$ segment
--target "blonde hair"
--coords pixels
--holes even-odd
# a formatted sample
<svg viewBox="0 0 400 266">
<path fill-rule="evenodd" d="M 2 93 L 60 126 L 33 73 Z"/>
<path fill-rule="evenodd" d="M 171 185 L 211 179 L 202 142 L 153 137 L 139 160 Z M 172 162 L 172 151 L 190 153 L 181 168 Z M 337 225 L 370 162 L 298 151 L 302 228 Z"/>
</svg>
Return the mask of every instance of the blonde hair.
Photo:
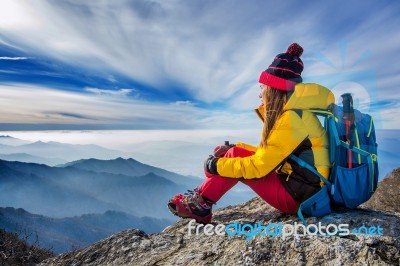
<svg viewBox="0 0 400 266">
<path fill-rule="evenodd" d="M 262 136 L 260 142 L 260 147 L 265 147 L 267 144 L 267 140 L 270 133 L 273 127 L 277 120 L 283 112 L 283 108 L 287 101 L 288 97 L 287 92 L 273 88 L 269 86 L 263 86 L 264 88 L 261 95 L 265 107 L 264 122 L 262 133 Z"/>
</svg>

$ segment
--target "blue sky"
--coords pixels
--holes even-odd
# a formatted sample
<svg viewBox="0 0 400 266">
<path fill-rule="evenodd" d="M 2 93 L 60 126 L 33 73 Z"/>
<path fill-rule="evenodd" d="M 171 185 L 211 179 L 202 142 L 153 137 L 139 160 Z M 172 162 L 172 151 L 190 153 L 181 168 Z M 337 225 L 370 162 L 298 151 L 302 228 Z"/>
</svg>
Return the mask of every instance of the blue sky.
<svg viewBox="0 0 400 266">
<path fill-rule="evenodd" d="M 400 74 L 400 16 L 400 1 L 264 1 L 260 0 L 244 1 L 181 1 L 177 0 L 139 1 L 36 1 L 2 0 L 0 4 L 0 130 L 99 129 L 243 129 L 260 125 L 252 110 L 260 104 L 258 78 L 261 71 L 267 68 L 276 54 L 284 52 L 290 43 L 297 42 L 305 48 L 302 57 L 305 66 L 303 77 L 306 82 L 316 82 L 331 88 L 337 96 L 346 91 L 354 92 L 356 107 L 373 115 L 378 129 L 400 129 L 399 92 Z"/>
</svg>

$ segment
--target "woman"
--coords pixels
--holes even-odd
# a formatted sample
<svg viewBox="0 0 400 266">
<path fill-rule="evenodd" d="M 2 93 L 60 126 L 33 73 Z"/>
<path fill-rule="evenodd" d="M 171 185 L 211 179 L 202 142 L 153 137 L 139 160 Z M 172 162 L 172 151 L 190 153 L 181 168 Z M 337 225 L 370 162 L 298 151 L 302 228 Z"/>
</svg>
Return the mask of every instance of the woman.
<svg viewBox="0 0 400 266">
<path fill-rule="evenodd" d="M 212 205 L 218 201 L 225 193 L 240 181 L 252 188 L 259 196 L 272 206 L 286 213 L 296 213 L 300 203 L 319 191 L 321 187 L 320 178 L 307 169 L 301 167 L 295 162 L 288 158 L 292 153 L 317 169 L 324 177 L 328 177 L 329 171 L 328 142 L 326 132 L 315 115 L 308 110 L 313 108 L 325 109 L 334 102 L 334 96 L 328 89 L 316 84 L 302 84 L 301 74 L 303 67 L 303 63 L 300 57 L 303 51 L 302 47 L 293 42 L 285 53 L 277 55 L 271 65 L 260 76 L 262 105 L 256 111 L 264 124 L 259 145 L 255 147 L 242 143 L 237 143 L 231 147 L 223 147 L 227 152 L 222 156 L 210 156 L 205 163 L 205 171 L 207 178 L 200 187 L 189 193 L 176 195 L 169 201 L 168 206 L 172 213 L 183 218 L 192 218 L 201 223 L 210 223 L 212 218 Z"/>
</svg>

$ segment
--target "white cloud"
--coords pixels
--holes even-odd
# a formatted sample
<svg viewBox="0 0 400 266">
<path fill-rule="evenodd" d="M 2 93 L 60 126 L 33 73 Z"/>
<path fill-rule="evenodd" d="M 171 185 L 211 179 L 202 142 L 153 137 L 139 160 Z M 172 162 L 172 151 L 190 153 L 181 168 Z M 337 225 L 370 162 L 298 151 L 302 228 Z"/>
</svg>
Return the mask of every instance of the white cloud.
<svg viewBox="0 0 400 266">
<path fill-rule="evenodd" d="M 133 92 L 137 92 L 137 90 L 131 89 L 124 89 L 114 90 L 110 90 L 95 88 L 85 88 L 85 91 L 98 95 L 106 96 L 119 97 L 126 97 L 133 93 Z"/>
<path fill-rule="evenodd" d="M 286 48 L 277 48 L 281 42 L 286 43 L 286 40 L 279 40 L 275 37 L 281 31 L 285 31 L 285 26 L 266 27 L 260 25 L 265 19 L 253 15 L 261 8 L 252 4 L 241 5 L 241 9 L 237 9 L 236 4 L 225 1 L 221 3 L 204 3 L 204 7 L 198 3 L 178 2 L 121 1 L 117 3 L 113 1 L 99 1 L 82 3 L 77 1 L 49 2 L 45 1 L 31 2 L 13 0 L 2 2 L 2 8 L 0 12 L 0 30 L 16 43 L 31 52 L 43 54 L 71 64 L 92 69 L 109 68 L 160 90 L 167 90 L 178 85 L 185 88 L 196 100 L 208 102 L 228 98 L 244 88 L 248 82 L 256 83 L 260 71 L 265 68 L 274 54 L 282 51 Z M 13 13 L 13 23 L 7 23 L 7 17 L 1 18 L 3 13 Z M 225 8 L 231 8 L 228 13 Z"/>
<path fill-rule="evenodd" d="M 0 57 L 0 60 L 24 60 L 29 59 L 28 57 Z"/>
<path fill-rule="evenodd" d="M 246 119 L 239 123 L 242 118 L 229 112 L 220 112 L 216 113 L 198 108 L 188 102 L 183 104 L 173 104 L 142 101 L 126 97 L 104 97 L 104 94 L 90 94 L 57 90 L 44 87 L 30 86 L 19 84 L 0 85 L 0 123 L 29 124 L 71 124 L 83 126 L 98 125 L 103 126 L 108 124 L 111 128 L 152 129 L 173 128 L 177 129 L 182 128 L 242 128 L 241 125 L 250 125 Z M 97 89 L 96 92 L 102 91 Z"/>
<path fill-rule="evenodd" d="M 22 51 L 23 50 L 19 47 L 9 43 L 9 42 L 6 41 L 1 38 L 1 35 L 0 38 L 0 44 L 4 46 L 9 47 L 16 50 Z"/>
<path fill-rule="evenodd" d="M 177 101 L 173 103 L 171 103 L 172 105 L 181 106 L 194 106 L 197 104 L 190 101 L 186 100 L 188 101 Z"/>
<path fill-rule="evenodd" d="M 400 72 L 400 65 L 394 64 L 387 68 L 387 61 L 398 62 L 399 28 L 398 5 L 383 6 L 371 2 L 361 6 L 352 2 L 338 4 L 322 2 L 302 3 L 294 1 L 274 3 L 272 9 L 270 1 L 150 1 L 80 1 L 76 0 L 46 1 L 2 0 L 0 6 L 0 30 L 7 42 L 0 38 L 0 43 L 17 47 L 23 51 L 52 58 L 93 71 L 105 69 L 104 73 L 124 74 L 136 81 L 161 91 L 183 89 L 191 96 L 191 102 L 177 101 L 175 107 L 193 107 L 192 102 L 208 102 L 229 101 L 228 107 L 235 111 L 244 111 L 257 106 L 259 102 L 256 85 L 259 73 L 267 67 L 277 53 L 284 52 L 287 45 L 295 40 L 305 48 L 303 59 L 305 63 L 304 77 L 314 77 L 320 75 L 342 73 L 340 40 L 348 40 L 346 63 L 354 62 L 366 51 L 371 51 L 372 56 L 356 68 L 372 69 L 377 79 L 380 100 L 388 98 L 397 85 L 395 76 Z M 105 96 L 121 96 L 136 92 L 118 91 L 114 93 L 100 89 L 90 89 L 86 91 Z M 331 69 L 315 56 L 320 52 L 327 56 L 339 68 Z M 117 82 L 114 76 L 109 76 L 110 82 Z"/>
</svg>

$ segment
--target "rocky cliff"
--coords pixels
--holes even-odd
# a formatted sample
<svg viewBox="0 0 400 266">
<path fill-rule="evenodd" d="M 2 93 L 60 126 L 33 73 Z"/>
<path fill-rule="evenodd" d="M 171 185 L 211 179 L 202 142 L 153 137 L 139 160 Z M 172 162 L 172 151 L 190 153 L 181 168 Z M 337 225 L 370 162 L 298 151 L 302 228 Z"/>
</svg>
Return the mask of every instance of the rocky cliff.
<svg viewBox="0 0 400 266">
<path fill-rule="evenodd" d="M 376 192 L 374 194 L 369 201 L 362 205 L 365 207 L 378 210 L 383 210 L 395 212 L 400 213 L 400 168 L 393 171 L 384 179 L 380 182 Z"/>
<path fill-rule="evenodd" d="M 227 226 L 232 223 L 253 225 L 259 223 L 268 227 L 270 233 L 251 237 L 254 228 L 247 226 L 245 231 L 241 231 L 237 228 L 231 228 L 230 234 L 242 232 L 242 236 L 218 235 L 214 232 L 211 236 L 209 228 L 199 227 L 199 235 L 195 235 L 196 229 L 192 229 L 189 235 L 188 226 L 196 227 L 197 224 L 190 220 L 182 220 L 165 229 L 162 233 L 148 234 L 134 229 L 121 232 L 84 249 L 47 260 L 41 265 L 200 265 L 400 265 L 400 213 L 385 209 L 381 203 L 379 210 L 374 210 L 364 206 L 352 211 L 340 211 L 321 218 L 308 218 L 307 222 L 309 226 L 320 222 L 322 227 L 326 226 L 331 236 L 315 235 L 303 235 L 303 230 L 298 230 L 299 235 L 277 236 L 267 236 L 279 232 L 279 226 L 286 227 L 286 233 L 290 233 L 289 226 L 301 223 L 297 216 L 284 214 L 272 208 L 257 197 L 246 203 L 217 210 L 214 215 L 215 229 L 217 224 L 223 224 Z M 335 231 L 340 224 L 345 224 L 349 230 L 348 234 L 339 235 L 340 230 Z M 399 188 L 399 170 L 392 172 L 397 183 L 390 184 Z M 385 192 L 385 187 L 381 186 L 376 196 Z M 313 234 L 313 229 L 308 231 Z"/>
</svg>

